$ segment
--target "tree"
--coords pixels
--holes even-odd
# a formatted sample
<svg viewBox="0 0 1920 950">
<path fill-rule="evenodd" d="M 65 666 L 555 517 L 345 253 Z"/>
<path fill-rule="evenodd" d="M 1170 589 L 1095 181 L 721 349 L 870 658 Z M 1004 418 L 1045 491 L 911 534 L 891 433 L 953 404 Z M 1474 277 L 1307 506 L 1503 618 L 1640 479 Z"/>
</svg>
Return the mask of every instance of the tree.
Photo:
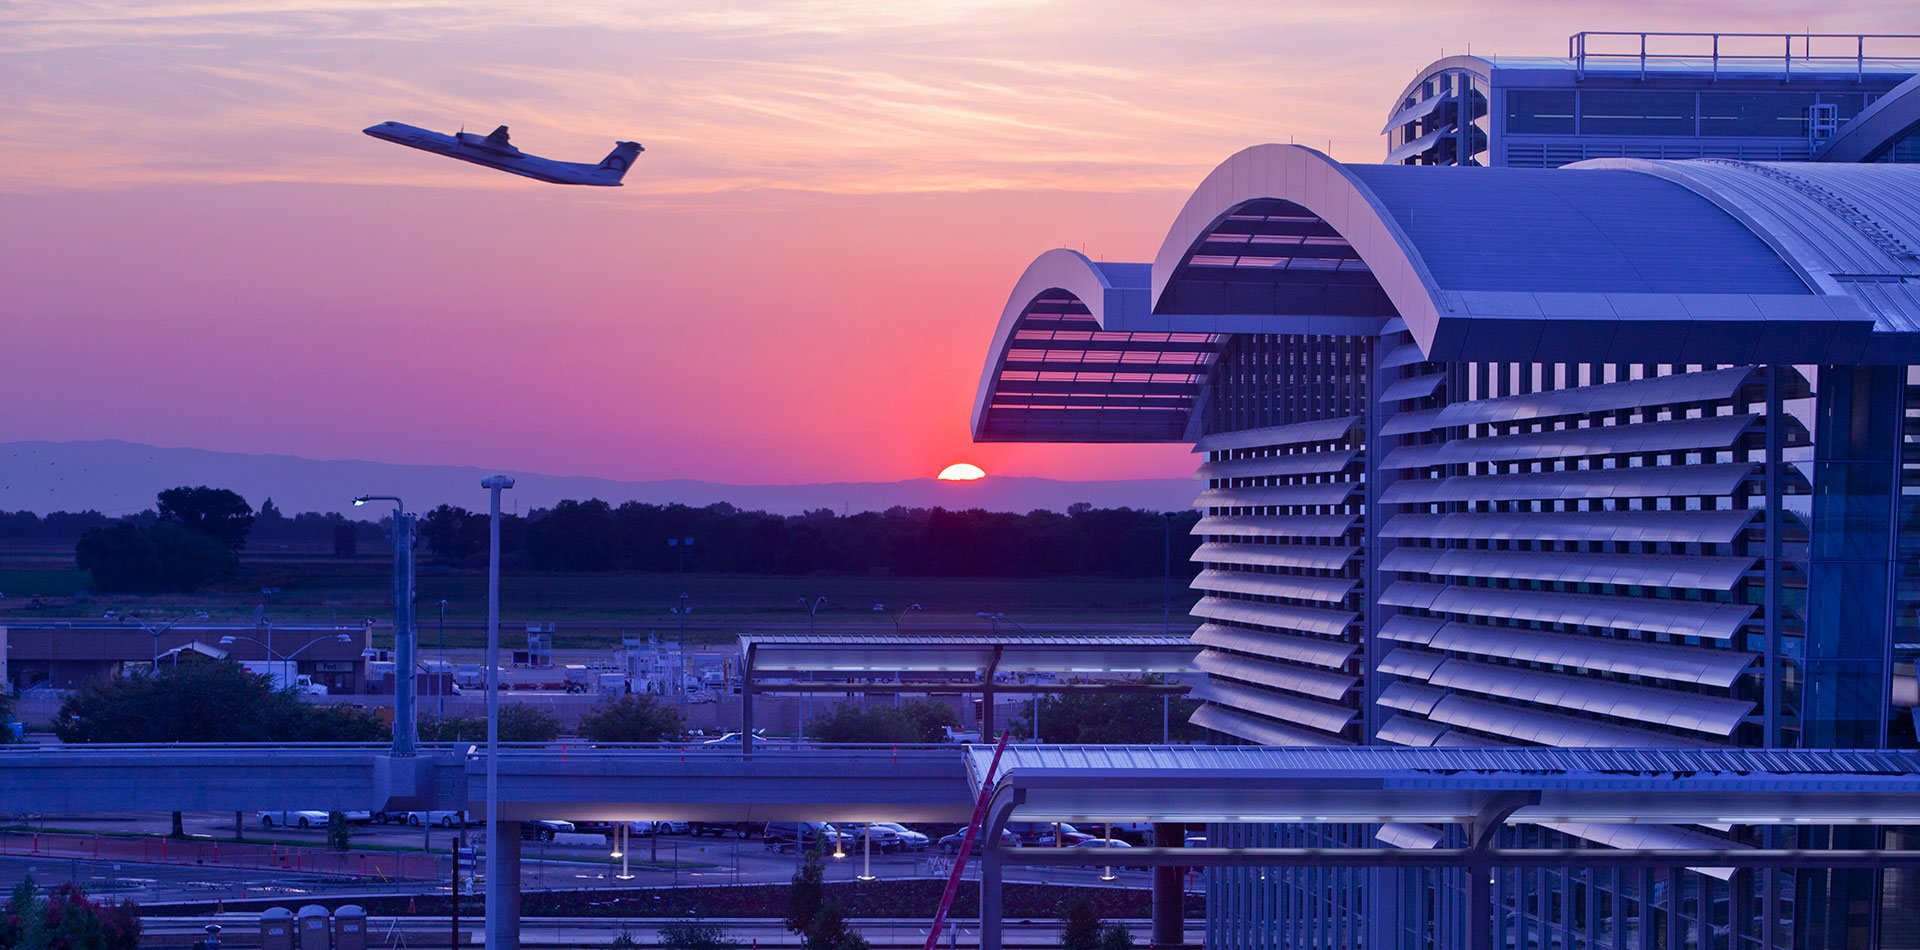
<svg viewBox="0 0 1920 950">
<path fill-rule="evenodd" d="M 105 527 L 89 530 L 75 545 L 76 566 L 91 573 L 95 588 L 103 592 L 155 593 L 164 591 L 191 592 L 208 583 L 230 574 L 237 566 L 237 557 L 217 540 L 168 521 L 143 527 L 127 519 Z"/>
<path fill-rule="evenodd" d="M 485 520 L 462 508 L 443 504 L 431 510 L 421 519 L 420 538 L 435 558 L 450 561 L 462 561 L 478 553 L 487 541 L 487 525 Z"/>
<path fill-rule="evenodd" d="M 812 847 L 804 847 L 801 867 L 797 869 L 790 882 L 784 923 L 789 932 L 803 936 L 810 933 L 815 921 L 826 901 L 824 878 L 825 860 L 821 845 L 825 839 L 821 839 Z"/>
<path fill-rule="evenodd" d="M 331 536 L 335 557 L 351 557 L 357 554 L 358 538 L 359 531 L 356 525 L 349 523 L 333 525 L 331 532 Z"/>
<path fill-rule="evenodd" d="M 952 706 L 945 702 L 929 697 L 922 697 L 902 702 L 897 709 L 913 722 L 918 733 L 917 743 L 938 743 L 946 740 L 946 729 L 959 725 L 959 719 Z"/>
<path fill-rule="evenodd" d="M 678 950 L 732 950 L 741 946 L 740 942 L 729 939 L 724 929 L 718 925 L 704 921 L 682 921 L 663 924 L 659 929 L 658 946 Z"/>
<path fill-rule="evenodd" d="M 191 531 L 216 539 L 233 552 L 242 549 L 255 519 L 252 508 L 241 495 L 227 489 L 218 489 L 205 486 L 189 487 L 182 486 L 162 491 L 157 498 L 157 510 L 162 521 L 176 523 Z"/>
<path fill-rule="evenodd" d="M 5 919 L 0 921 L 0 950 L 138 950 L 141 930 L 137 907 L 130 902 L 98 903 L 88 898 L 79 886 L 70 883 L 56 886 L 43 898 L 39 897 L 31 877 L 26 877 L 14 889 L 6 909 Z"/>
<path fill-rule="evenodd" d="M 1203 732 L 1188 721 L 1198 703 L 1184 698 L 1173 698 L 1169 708 L 1161 695 L 1138 693 L 1069 693 L 1040 700 L 1040 721 L 1042 736 L 1048 742 L 1071 744 L 1149 744 L 1162 742 L 1162 718 L 1165 711 L 1169 739 L 1173 741 L 1192 741 L 1202 738 Z M 1030 711 L 1016 718 L 1010 727 L 1016 737 L 1026 737 L 1034 735 Z M 1146 683 L 1165 682 L 1164 678 L 1149 675 L 1140 681 Z"/>
<path fill-rule="evenodd" d="M 555 740 L 562 730 L 560 720 L 547 710 L 522 703 L 507 703 L 500 706 L 499 739 L 503 742 L 526 743 L 545 743 Z M 419 727 L 421 740 L 433 742 L 483 742 L 486 735 L 486 720 L 482 717 L 448 717 L 423 719 Z"/>
<path fill-rule="evenodd" d="M 328 844 L 331 849 L 342 852 L 349 850 L 351 837 L 350 826 L 343 812 L 334 811 L 328 813 L 327 836 Z"/>
<path fill-rule="evenodd" d="M 808 725 L 808 733 L 825 742 L 911 744 L 945 741 L 943 727 L 955 726 L 959 720 L 949 705 L 938 700 L 922 698 L 902 703 L 899 707 L 885 706 L 864 706 L 848 701 L 840 702 L 827 712 L 814 718 Z"/>
<path fill-rule="evenodd" d="M 0 685 L 0 745 L 8 744 L 15 741 L 12 725 L 13 721 L 13 698 L 5 685 Z"/>
<path fill-rule="evenodd" d="M 274 689 L 266 677 L 254 674 L 230 660 L 192 659 L 177 665 L 165 665 L 156 673 L 138 672 L 133 675 L 92 681 L 63 703 L 53 722 L 55 734 L 66 743 L 365 741 L 380 738 L 387 730 L 370 713 L 344 706 L 314 706 L 290 691 Z"/>
<path fill-rule="evenodd" d="M 1123 925 L 1104 925 L 1092 900 L 1083 896 L 1062 904 L 1057 914 L 1062 922 L 1061 943 L 1062 950 L 1124 950 L 1133 946 L 1132 935 Z"/>
<path fill-rule="evenodd" d="M 650 695 L 630 694 L 602 703 L 582 717 L 578 730 L 581 735 L 597 742 L 659 742 L 679 735 L 683 728 L 683 717 L 679 711 L 660 702 Z"/>
<path fill-rule="evenodd" d="M 807 933 L 804 946 L 809 950 L 867 950 L 870 943 L 846 924 L 844 909 L 838 902 L 828 901 L 819 909 Z"/>
</svg>

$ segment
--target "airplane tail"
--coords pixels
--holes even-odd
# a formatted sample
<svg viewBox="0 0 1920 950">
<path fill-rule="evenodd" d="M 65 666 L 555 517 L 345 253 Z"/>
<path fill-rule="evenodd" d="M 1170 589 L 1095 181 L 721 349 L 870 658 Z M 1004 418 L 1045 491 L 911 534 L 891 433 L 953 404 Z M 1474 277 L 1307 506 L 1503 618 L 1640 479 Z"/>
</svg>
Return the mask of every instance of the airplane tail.
<svg viewBox="0 0 1920 950">
<path fill-rule="evenodd" d="M 597 166 L 600 170 L 611 172 L 615 182 L 619 181 L 630 167 L 634 160 L 645 149 L 638 142 L 617 142 L 616 146 Z"/>
</svg>

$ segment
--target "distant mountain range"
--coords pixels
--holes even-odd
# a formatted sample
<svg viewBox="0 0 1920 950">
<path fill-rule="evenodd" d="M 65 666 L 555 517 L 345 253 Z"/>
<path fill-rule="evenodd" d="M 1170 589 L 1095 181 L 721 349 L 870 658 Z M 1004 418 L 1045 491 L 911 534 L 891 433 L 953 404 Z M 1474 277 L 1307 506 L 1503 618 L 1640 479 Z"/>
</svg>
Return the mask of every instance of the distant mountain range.
<svg viewBox="0 0 1920 950">
<path fill-rule="evenodd" d="M 478 479 L 499 469 L 326 460 L 151 446 L 114 440 L 101 441 L 0 443 L 0 510 L 73 511 L 92 509 L 118 516 L 150 508 L 159 490 L 180 485 L 208 485 L 236 490 L 256 507 L 269 496 L 283 513 L 339 511 L 353 513 L 348 499 L 361 493 L 400 495 L 411 509 L 423 512 L 444 502 L 476 510 L 487 504 Z M 944 482 L 930 478 L 885 482 L 842 482 L 796 485 L 737 485 L 691 480 L 628 481 L 510 471 L 519 484 L 505 496 L 511 511 L 548 507 L 561 500 L 599 498 L 615 505 L 628 501 L 699 506 L 725 502 L 742 509 L 791 514 L 822 508 L 843 511 L 884 510 L 893 506 L 967 508 L 1022 512 L 1038 509 L 1064 510 L 1073 503 L 1176 511 L 1189 507 L 1198 490 L 1189 479 L 1078 481 L 996 476 L 972 482 Z"/>
</svg>

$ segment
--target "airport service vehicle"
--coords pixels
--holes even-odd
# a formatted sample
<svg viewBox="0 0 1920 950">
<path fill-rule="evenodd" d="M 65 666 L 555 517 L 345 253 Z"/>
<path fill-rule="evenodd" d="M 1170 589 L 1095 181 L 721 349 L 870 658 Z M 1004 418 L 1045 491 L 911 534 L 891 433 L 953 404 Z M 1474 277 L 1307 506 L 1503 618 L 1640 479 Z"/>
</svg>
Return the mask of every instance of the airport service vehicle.
<svg viewBox="0 0 1920 950">
<path fill-rule="evenodd" d="M 644 148 L 639 143 L 622 141 L 598 164 L 562 162 L 527 154 L 511 144 L 508 127 L 503 124 L 485 136 L 461 131 L 452 136 L 393 121 L 387 121 L 364 129 L 363 133 L 378 139 L 549 183 L 609 187 L 621 186 L 624 175 Z"/>
<path fill-rule="evenodd" d="M 259 811 L 256 818 L 265 828 L 284 827 L 292 827 L 305 828 L 325 826 L 329 819 L 328 813 L 324 811 Z"/>
</svg>

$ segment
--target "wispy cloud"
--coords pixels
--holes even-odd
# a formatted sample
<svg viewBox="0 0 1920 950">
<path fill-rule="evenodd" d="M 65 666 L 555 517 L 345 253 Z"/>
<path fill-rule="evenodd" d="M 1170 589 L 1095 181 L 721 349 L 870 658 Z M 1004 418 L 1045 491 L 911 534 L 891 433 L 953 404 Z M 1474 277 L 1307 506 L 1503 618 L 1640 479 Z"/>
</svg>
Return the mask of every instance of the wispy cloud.
<svg viewBox="0 0 1920 950">
<path fill-rule="evenodd" d="M 1274 96 L 1286 92 L 1274 49 L 1250 41 L 1251 34 L 1305 29 L 1352 22 L 1352 14 L 1280 15 L 1245 6 L 994 2 L 888 3 L 794 2 L 747 6 L 615 3 L 454 5 L 423 2 L 394 6 L 357 0 L 229 3 L 22 3 L 0 10 L 0 82 L 15 93 L 0 105 L 0 133 L 14 144 L 4 188 L 53 189 L 189 180 L 391 181 L 481 189 L 499 184 L 470 170 L 443 168 L 351 136 L 359 127 L 389 116 L 432 126 L 510 121 L 527 146 L 558 157 L 597 154 L 612 137 L 638 137 L 649 144 L 647 187 L 659 195 L 770 187 L 838 193 L 1037 188 L 1117 191 L 1176 187 L 1249 138 L 1287 128 L 1274 114 Z"/>
</svg>

